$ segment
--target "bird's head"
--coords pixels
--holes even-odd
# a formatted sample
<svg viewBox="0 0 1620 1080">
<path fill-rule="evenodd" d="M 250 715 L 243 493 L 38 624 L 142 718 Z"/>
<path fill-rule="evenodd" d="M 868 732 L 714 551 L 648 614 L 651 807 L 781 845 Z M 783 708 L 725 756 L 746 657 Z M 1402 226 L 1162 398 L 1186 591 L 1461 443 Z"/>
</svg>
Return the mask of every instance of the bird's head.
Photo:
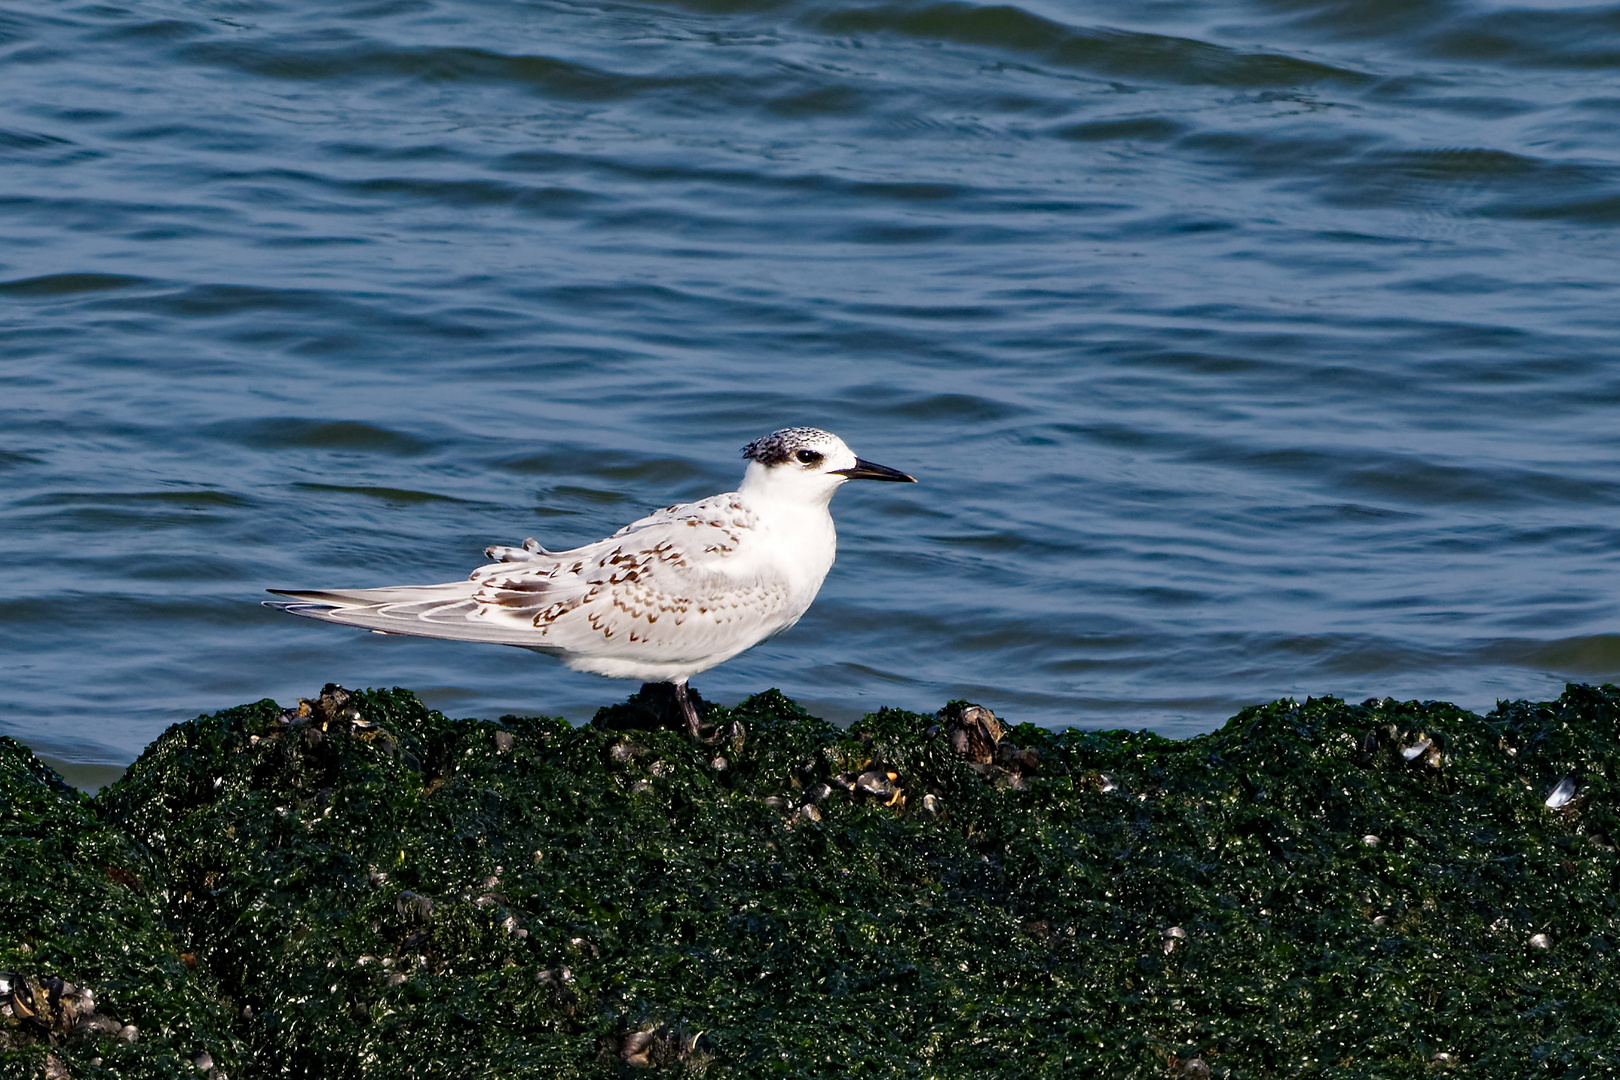
<svg viewBox="0 0 1620 1080">
<path fill-rule="evenodd" d="M 859 459 L 836 435 L 815 428 L 795 427 L 778 430 L 751 443 L 743 449 L 743 456 L 750 461 L 741 489 L 753 496 L 807 503 L 826 503 L 845 481 L 859 479 L 915 483 L 914 478 L 900 471 Z"/>
</svg>

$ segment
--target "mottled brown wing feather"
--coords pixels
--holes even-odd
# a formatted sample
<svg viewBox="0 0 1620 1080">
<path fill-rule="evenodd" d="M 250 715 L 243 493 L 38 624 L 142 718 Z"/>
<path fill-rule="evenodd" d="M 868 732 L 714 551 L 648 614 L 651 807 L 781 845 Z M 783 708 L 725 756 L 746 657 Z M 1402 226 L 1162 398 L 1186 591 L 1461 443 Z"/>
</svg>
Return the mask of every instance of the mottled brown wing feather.
<svg viewBox="0 0 1620 1080">
<path fill-rule="evenodd" d="M 535 645 L 596 654 L 616 652 L 615 644 L 642 659 L 671 662 L 709 655 L 758 638 L 758 627 L 785 609 L 790 599 L 787 582 L 744 573 L 731 562 L 753 517 L 730 494 L 651 514 L 604 541 L 550 558 L 492 564 L 474 573 L 476 620 L 510 627 L 523 626 L 535 635 Z"/>
</svg>

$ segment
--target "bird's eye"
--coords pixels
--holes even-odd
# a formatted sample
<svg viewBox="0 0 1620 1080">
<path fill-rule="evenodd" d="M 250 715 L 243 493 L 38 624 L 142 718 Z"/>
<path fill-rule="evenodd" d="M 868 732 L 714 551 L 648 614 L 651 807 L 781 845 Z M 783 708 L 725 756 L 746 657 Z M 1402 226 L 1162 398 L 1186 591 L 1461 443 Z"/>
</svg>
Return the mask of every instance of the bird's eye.
<svg viewBox="0 0 1620 1080">
<path fill-rule="evenodd" d="M 807 449 L 799 449 L 795 455 L 796 459 L 801 463 L 807 466 L 813 466 L 819 464 L 823 459 L 823 454 Z"/>
</svg>

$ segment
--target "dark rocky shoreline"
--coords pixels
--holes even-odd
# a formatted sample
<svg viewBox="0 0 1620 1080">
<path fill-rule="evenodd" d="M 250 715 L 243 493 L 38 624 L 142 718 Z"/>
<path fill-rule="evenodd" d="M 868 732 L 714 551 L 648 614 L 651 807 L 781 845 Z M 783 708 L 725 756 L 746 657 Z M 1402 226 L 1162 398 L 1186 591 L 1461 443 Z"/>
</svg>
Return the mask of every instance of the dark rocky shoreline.
<svg viewBox="0 0 1620 1080">
<path fill-rule="evenodd" d="M 1175 742 L 1146 733 L 1010 728 L 960 702 L 932 717 L 886 709 L 842 732 L 771 691 L 729 708 L 705 706 L 712 745 L 671 730 L 658 697 L 640 694 L 579 729 L 548 718 L 448 721 L 404 691 L 326 692 L 290 711 L 266 700 L 173 726 L 114 785 L 92 798 L 74 790 L 11 739 L 0 750 L 0 1077 L 549 1077 L 703 1073 L 706 1077 L 959 1076 L 1238 1077 L 1609 1076 L 1620 1074 L 1620 801 L 1620 689 L 1571 686 L 1556 703 L 1505 702 L 1484 718 L 1442 703 L 1286 701 L 1246 710 L 1215 733 Z"/>
</svg>

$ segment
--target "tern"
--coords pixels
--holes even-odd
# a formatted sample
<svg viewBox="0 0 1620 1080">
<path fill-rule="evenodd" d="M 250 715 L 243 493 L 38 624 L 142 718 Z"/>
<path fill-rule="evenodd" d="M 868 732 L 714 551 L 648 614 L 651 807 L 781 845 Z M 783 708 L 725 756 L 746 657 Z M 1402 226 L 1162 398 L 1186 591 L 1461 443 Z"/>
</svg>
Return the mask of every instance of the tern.
<svg viewBox="0 0 1620 1080">
<path fill-rule="evenodd" d="M 473 571 L 468 579 L 440 584 L 353 589 L 268 590 L 288 600 L 266 602 L 292 614 L 387 633 L 509 645 L 555 655 L 566 667 L 609 677 L 671 684 L 688 732 L 699 738 L 700 721 L 687 692 L 688 679 L 793 626 L 808 609 L 835 559 L 836 534 L 828 503 L 849 479 L 916 483 L 907 473 L 859 459 L 835 434 L 793 426 L 757 439 L 742 450 L 749 464 L 738 490 L 658 510 L 604 539 L 565 551 L 549 551 L 531 538 L 519 546 L 492 546 L 484 553 L 492 562 Z"/>
</svg>

